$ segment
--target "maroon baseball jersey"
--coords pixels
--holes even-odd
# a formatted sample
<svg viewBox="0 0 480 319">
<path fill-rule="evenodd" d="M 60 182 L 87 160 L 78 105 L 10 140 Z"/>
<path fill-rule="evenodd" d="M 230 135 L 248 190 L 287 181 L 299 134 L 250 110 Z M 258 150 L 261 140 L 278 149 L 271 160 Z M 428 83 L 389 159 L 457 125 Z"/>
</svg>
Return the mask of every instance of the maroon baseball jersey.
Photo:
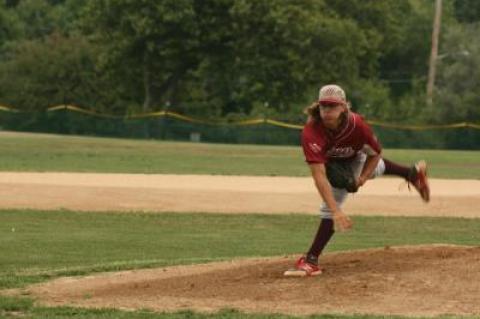
<svg viewBox="0 0 480 319">
<path fill-rule="evenodd" d="M 370 127 L 359 114 L 349 112 L 346 123 L 336 133 L 329 130 L 320 122 L 309 120 L 302 130 L 302 145 L 307 163 L 325 163 L 331 160 L 346 160 L 354 158 L 359 152 L 363 152 L 369 155 L 381 154 L 381 147 Z"/>
</svg>

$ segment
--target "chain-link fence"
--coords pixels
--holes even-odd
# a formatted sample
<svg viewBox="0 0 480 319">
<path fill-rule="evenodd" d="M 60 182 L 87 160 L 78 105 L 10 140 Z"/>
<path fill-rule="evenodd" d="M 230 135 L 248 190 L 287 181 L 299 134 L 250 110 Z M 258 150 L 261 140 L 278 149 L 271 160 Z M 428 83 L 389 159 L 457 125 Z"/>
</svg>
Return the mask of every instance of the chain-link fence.
<svg viewBox="0 0 480 319">
<path fill-rule="evenodd" d="M 196 119 L 169 112 L 162 112 L 126 117 L 97 114 L 93 112 L 69 106 L 59 106 L 44 112 L 18 112 L 7 108 L 0 109 L 0 127 L 4 130 L 97 136 L 132 138 L 141 138 L 182 141 L 247 144 L 299 145 L 300 140 L 301 123 L 297 125 L 266 119 L 258 119 L 235 122 L 213 122 Z M 480 125 L 469 123 L 460 123 L 447 125 L 429 126 L 404 126 L 387 123 L 369 122 L 385 148 L 460 149 L 467 149 L 476 150 L 480 149 Z"/>
</svg>

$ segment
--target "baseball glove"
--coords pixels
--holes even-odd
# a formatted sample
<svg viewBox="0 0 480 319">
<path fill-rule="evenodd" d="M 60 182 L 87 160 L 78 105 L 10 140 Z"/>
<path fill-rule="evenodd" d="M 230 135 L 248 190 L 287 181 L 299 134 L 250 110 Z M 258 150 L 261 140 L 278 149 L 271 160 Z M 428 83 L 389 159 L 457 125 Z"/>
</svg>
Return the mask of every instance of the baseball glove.
<svg viewBox="0 0 480 319">
<path fill-rule="evenodd" d="M 352 169 L 349 162 L 335 161 L 331 161 L 326 164 L 326 174 L 331 186 L 337 188 L 342 189 L 346 189 L 349 193 L 354 193 L 358 191 L 357 182 Z"/>
</svg>

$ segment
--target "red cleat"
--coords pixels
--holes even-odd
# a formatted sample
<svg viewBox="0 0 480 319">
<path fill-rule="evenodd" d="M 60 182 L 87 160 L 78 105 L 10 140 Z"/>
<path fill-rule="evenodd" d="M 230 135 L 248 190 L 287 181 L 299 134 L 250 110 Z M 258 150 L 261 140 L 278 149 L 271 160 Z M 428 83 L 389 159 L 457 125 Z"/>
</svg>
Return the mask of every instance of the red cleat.
<svg viewBox="0 0 480 319">
<path fill-rule="evenodd" d="M 284 276 L 295 277 L 316 276 L 322 274 L 322 269 L 317 265 L 310 263 L 307 262 L 305 257 L 300 257 L 297 261 L 294 269 L 290 269 L 284 272 Z"/>
<path fill-rule="evenodd" d="M 429 202 L 430 198 L 430 190 L 428 182 L 427 173 L 427 166 L 426 162 L 422 160 L 416 163 L 414 167 L 414 171 L 412 174 L 411 180 L 409 181 L 409 185 L 412 184 L 425 202 Z"/>
</svg>

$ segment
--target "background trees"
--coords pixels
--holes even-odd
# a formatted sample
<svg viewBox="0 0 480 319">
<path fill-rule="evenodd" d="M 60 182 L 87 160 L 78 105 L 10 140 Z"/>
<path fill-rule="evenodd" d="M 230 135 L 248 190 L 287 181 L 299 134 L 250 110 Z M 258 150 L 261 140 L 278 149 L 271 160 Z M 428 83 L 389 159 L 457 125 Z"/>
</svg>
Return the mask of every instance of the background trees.
<svg viewBox="0 0 480 319">
<path fill-rule="evenodd" d="M 434 108 L 424 108 L 424 97 L 433 15 L 433 0 L 276 0 L 264 1 L 242 0 L 94 0 L 86 1 L 64 0 L 10 0 L 0 4 L 0 103 L 21 109 L 40 110 L 52 105 L 68 103 L 103 112 L 119 114 L 167 109 L 198 116 L 211 117 L 267 115 L 295 121 L 302 117 L 301 109 L 316 98 L 319 85 L 330 82 L 339 83 L 345 87 L 355 109 L 371 118 L 396 122 L 427 122 L 478 121 L 478 41 L 478 22 L 480 15 L 476 1 L 444 0 L 444 17 L 442 23 L 441 53 L 449 54 L 437 62 L 439 66 Z M 451 55 L 455 52 L 468 51 L 468 56 Z"/>
<path fill-rule="evenodd" d="M 439 56 L 438 66 L 439 72 L 436 83 L 436 90 L 435 94 L 436 100 L 435 107 L 430 111 L 432 120 L 438 123 L 466 121 L 478 121 L 480 118 L 480 96 L 479 92 L 480 84 L 480 39 L 478 35 L 480 34 L 480 22 L 470 24 L 460 25 L 451 28 L 446 32 L 444 42 L 442 47 L 445 53 Z"/>
</svg>

